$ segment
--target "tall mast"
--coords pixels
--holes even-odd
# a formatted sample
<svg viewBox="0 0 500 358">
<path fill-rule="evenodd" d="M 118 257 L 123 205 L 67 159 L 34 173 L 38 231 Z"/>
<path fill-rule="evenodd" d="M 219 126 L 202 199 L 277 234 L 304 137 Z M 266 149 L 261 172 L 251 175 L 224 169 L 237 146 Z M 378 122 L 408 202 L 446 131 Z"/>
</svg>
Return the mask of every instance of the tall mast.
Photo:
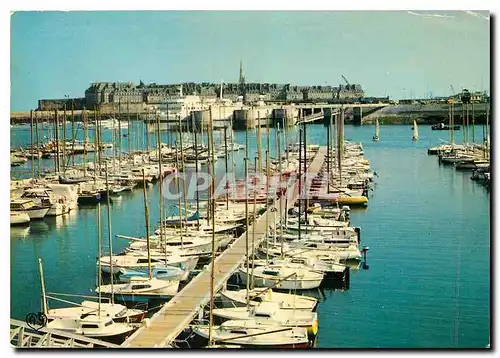
<svg viewBox="0 0 500 358">
<path fill-rule="evenodd" d="M 130 101 L 127 101 L 127 131 L 128 149 L 128 153 L 130 157 L 131 150 L 131 146 L 130 129 L 130 125 L 131 127 L 130 120 L 130 111 L 129 107 Z"/>
<path fill-rule="evenodd" d="M 98 202 L 97 207 L 97 227 L 98 249 L 98 260 L 97 281 L 97 286 L 100 288 L 102 284 L 101 273 L 101 259 L 102 255 L 101 248 L 101 213 L 100 202 Z M 100 318 L 101 310 L 101 289 L 99 289 L 98 298 L 98 315 Z"/>
<path fill-rule="evenodd" d="M 71 117 L 72 119 L 71 123 L 72 139 L 72 165 L 74 168 L 75 164 L 75 154 L 74 150 L 75 142 L 75 128 L 74 124 L 75 120 L 74 113 L 74 103 L 72 99 L 71 110 Z"/>
<path fill-rule="evenodd" d="M 33 114 L 33 110 L 30 110 L 30 138 L 31 158 L 31 167 L 32 173 L 31 180 L 33 183 L 35 176 L 34 171 L 35 173 L 34 164 L 34 136 L 33 129 L 34 123 Z M 38 151 L 37 149 L 37 153 L 38 155 Z"/>
<path fill-rule="evenodd" d="M 84 125 L 84 177 L 88 176 L 87 175 L 87 161 L 88 143 L 88 129 L 87 124 L 86 111 L 84 106 L 82 114 Z"/>
<path fill-rule="evenodd" d="M 98 166 L 97 168 L 98 159 L 98 155 L 99 151 L 98 150 L 99 146 L 98 139 L 98 127 L 97 112 L 98 111 L 94 110 L 94 121 L 95 125 L 94 136 L 94 181 L 95 184 L 97 177 Z"/>
<path fill-rule="evenodd" d="M 304 210 L 305 218 L 306 232 L 307 234 L 308 220 L 308 198 L 307 177 L 307 148 L 306 123 L 305 121 L 303 125 L 304 127 L 303 139 L 304 145 L 304 197 L 305 195 Z"/>
<path fill-rule="evenodd" d="M 97 115 L 97 127 L 96 125 L 97 136 L 98 140 L 97 141 L 98 147 L 93 149 L 96 150 L 98 154 L 98 164 L 99 172 L 101 171 L 102 167 L 103 147 L 101 134 L 102 136 L 102 120 L 100 110 L 96 105 Z"/>
<path fill-rule="evenodd" d="M 122 138 L 121 123 L 120 119 L 121 115 L 121 98 L 119 98 L 118 107 L 118 119 L 114 118 L 118 121 L 118 132 L 119 142 L 118 161 L 118 165 L 120 169 L 121 167 L 121 163 L 122 143 Z"/>
<path fill-rule="evenodd" d="M 224 128 L 224 138 L 225 158 L 225 171 L 227 177 L 228 171 L 228 155 L 227 136 L 227 125 L 225 125 Z M 228 211 L 229 207 L 229 196 L 227 188 L 226 189 L 226 208 Z M 228 182 L 226 179 L 226 187 L 228 183 Z M 222 94 L 222 89 L 221 91 L 221 96 Z"/>
<path fill-rule="evenodd" d="M 267 145 L 267 149 L 265 153 L 266 155 L 266 231 L 265 229 L 266 237 L 266 248 L 268 249 L 269 248 L 268 244 L 268 240 L 267 240 L 269 235 L 267 234 L 269 229 L 269 217 L 268 213 L 269 207 L 269 183 L 270 177 L 269 179 L 270 165 L 270 137 L 269 122 L 269 118 L 266 114 L 266 133 L 267 137 L 266 139 Z M 268 260 L 268 250 L 266 250 L 266 263 Z"/>
<path fill-rule="evenodd" d="M 179 117 L 180 144 L 181 148 L 181 166 L 182 170 L 183 188 L 183 197 L 184 209 L 186 217 L 186 225 L 185 227 L 187 231 L 187 198 L 185 194 L 187 193 L 186 182 L 185 174 L 184 159 L 183 145 L 182 136 L 182 132 L 181 127 L 182 129 L 181 122 L 181 118 Z"/>
<path fill-rule="evenodd" d="M 262 154 L 261 135 L 260 117 L 260 113 L 258 111 L 257 126 L 257 148 L 258 166 L 258 170 L 255 171 L 256 175 L 261 172 L 263 167 L 262 164 Z M 266 124 L 266 129 L 267 127 L 267 122 Z M 267 134 L 269 134 L 268 131 Z"/>
<path fill-rule="evenodd" d="M 55 120 L 54 124 L 55 128 L 55 136 L 56 148 L 55 165 L 55 169 L 56 173 L 59 173 L 60 169 L 59 162 L 59 129 L 58 112 L 56 108 L 55 113 Z"/>
<path fill-rule="evenodd" d="M 280 218 L 283 212 L 283 205 L 282 201 L 283 195 L 283 191 L 281 190 L 282 182 L 282 168 L 281 161 L 282 157 L 281 152 L 280 133 L 279 122 L 277 125 L 277 135 L 278 157 L 278 161 L 279 179 L 279 183 L 278 187 L 280 188 L 279 205 L 280 211 Z M 280 220 L 280 228 L 281 228 L 280 232 L 283 233 L 283 220 Z M 281 255 L 283 258 L 283 244 L 282 242 L 281 249 Z M 275 224 L 276 226 L 276 222 L 275 220 Z M 275 195 L 276 197 L 276 192 Z M 276 229 L 275 232 L 276 234 Z"/>
<path fill-rule="evenodd" d="M 213 343 L 212 329 L 213 325 L 213 318 L 214 296 L 214 291 L 215 269 L 215 181 L 215 170 L 212 175 L 212 179 L 211 186 L 210 190 L 212 191 L 211 199 L 212 211 L 211 209 L 212 221 L 211 250 L 212 261 L 211 264 L 210 290 L 210 301 L 209 324 L 209 345 L 211 346 Z M 213 152 L 208 154 L 213 157 L 214 153 L 213 143 L 212 141 L 211 148 Z"/>
<path fill-rule="evenodd" d="M 63 173 L 67 172 L 66 171 L 66 163 L 65 159 L 66 155 L 66 100 L 64 104 L 63 117 L 63 144 L 62 157 L 63 169 Z"/>
<path fill-rule="evenodd" d="M 41 285 L 42 301 L 42 310 L 43 314 L 47 314 L 48 309 L 47 308 L 47 304 L 45 288 L 44 277 L 43 269 L 42 260 L 40 257 L 38 260 L 39 264 L 40 278 Z"/>
<path fill-rule="evenodd" d="M 111 276 L 110 274 L 111 294 L 111 303 L 114 303 L 114 291 L 113 286 L 114 282 L 113 265 L 112 254 L 113 256 L 112 235 L 111 227 L 110 198 L 108 178 L 108 168 L 107 163 L 106 161 L 105 168 L 106 193 L 107 199 L 107 210 L 108 232 L 108 237 L 110 254 L 110 268 Z"/>
<path fill-rule="evenodd" d="M 252 262 L 251 279 L 250 278 L 252 290 L 254 287 L 254 267 L 255 245 L 255 234 L 256 212 L 256 192 L 255 187 L 254 185 L 253 196 L 253 208 L 252 235 Z M 258 159 L 258 157 L 255 157 L 255 173 L 257 173 Z M 267 240 L 268 238 L 266 236 L 266 247 L 268 248 L 267 244 Z M 266 257 L 267 255 L 267 250 L 266 252 Z"/>
<path fill-rule="evenodd" d="M 474 103 L 472 103 L 472 142 L 474 147 L 475 141 L 475 116 L 474 107 Z"/>
<path fill-rule="evenodd" d="M 302 168 L 301 164 L 302 158 L 302 128 L 299 124 L 299 162 L 298 166 L 299 184 L 299 196 L 298 203 L 299 201 L 298 212 L 298 235 L 300 241 L 301 233 L 301 218 L 302 196 L 302 171 L 301 173 Z"/>
<path fill-rule="evenodd" d="M 167 246 L 166 237 L 164 234 L 164 227 L 163 220 L 164 222 L 163 201 L 164 197 L 163 196 L 163 181 L 162 158 L 161 142 L 160 131 L 160 122 L 159 117 L 160 116 L 156 115 L 157 135 L 157 146 L 159 165 L 159 179 L 158 177 L 159 185 L 159 192 L 160 196 L 159 200 L 160 228 L 160 242 L 165 241 L 165 262 L 167 262 Z"/>
<path fill-rule="evenodd" d="M 246 218 L 245 227 L 245 236 L 246 270 L 246 303 L 247 309 L 249 306 L 249 245 L 248 230 L 249 226 L 248 211 L 248 161 L 248 127 L 246 124 L 245 129 L 245 162 L 245 214 Z"/>
<path fill-rule="evenodd" d="M 38 178 L 40 178 L 41 166 L 41 159 L 39 143 L 38 124 L 38 117 L 35 111 L 35 124 L 36 142 L 36 146 L 38 163 L 37 168 Z"/>
<path fill-rule="evenodd" d="M 327 129 L 327 193 L 329 193 L 330 181 L 330 164 L 331 152 L 330 148 L 331 144 L 330 139 L 330 132 L 331 122 L 333 114 L 333 110 L 334 109 L 330 108 L 330 112 L 331 114 L 329 118 L 328 116 Z"/>
<path fill-rule="evenodd" d="M 143 182 L 143 196 L 144 200 L 145 216 L 146 239 L 147 244 L 148 260 L 148 268 L 149 278 L 151 281 L 152 277 L 151 258 L 150 252 L 150 248 L 149 227 L 149 215 L 147 203 L 146 185 L 145 174 L 144 168 L 142 168 Z M 166 246 L 165 249 L 166 251 Z"/>
<path fill-rule="evenodd" d="M 197 127 L 195 126 L 194 115 L 194 114 L 191 110 L 191 116 L 194 135 L 195 156 L 195 179 L 198 186 L 198 153 L 197 132 Z M 197 228 L 199 229 L 200 225 L 199 212 L 199 192 L 200 191 L 196 190 L 196 209 L 198 213 L 197 218 Z"/>
<path fill-rule="evenodd" d="M 183 237 L 182 233 L 183 225 L 183 221 L 181 203 L 181 202 L 180 179 L 178 174 L 176 177 L 177 186 L 178 200 L 178 205 L 179 211 L 178 209 L 179 216 L 181 244 L 181 248 L 183 248 Z M 176 166 L 176 167 L 179 173 L 180 168 L 178 150 L 178 141 L 176 137 Z M 176 132 L 176 136 L 178 135 L 178 132 Z"/>
</svg>

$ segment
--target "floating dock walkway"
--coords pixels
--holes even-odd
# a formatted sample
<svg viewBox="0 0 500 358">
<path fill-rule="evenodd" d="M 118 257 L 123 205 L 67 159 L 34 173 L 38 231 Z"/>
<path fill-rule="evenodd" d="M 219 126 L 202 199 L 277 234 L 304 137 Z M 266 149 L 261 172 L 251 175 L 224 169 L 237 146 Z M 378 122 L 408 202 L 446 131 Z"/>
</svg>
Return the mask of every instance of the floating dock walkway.
<svg viewBox="0 0 500 358">
<path fill-rule="evenodd" d="M 162 348 L 170 346 L 171 342 L 182 332 L 210 300 L 210 285 L 211 265 L 206 265 L 203 271 L 198 274 L 193 280 L 180 291 L 152 317 L 149 326 L 142 327 L 122 343 L 121 347 L 132 348 Z M 219 256 L 215 259 L 214 293 L 220 290 L 230 277 L 245 260 L 246 252 L 245 232 Z M 296 180 L 292 187 L 287 190 L 292 190 L 288 202 L 288 208 L 284 204 L 284 197 L 279 198 L 283 204 L 277 206 L 275 201 L 259 219 L 254 222 L 255 228 L 255 243 L 256 247 L 262 241 L 266 233 L 266 216 L 268 216 L 268 223 L 272 223 L 275 219 L 273 207 L 277 210 L 276 219 L 284 216 L 285 211 L 293 206 L 299 195 L 298 180 Z M 320 147 L 308 168 L 308 172 L 314 173 L 319 172 L 324 162 L 327 151 L 327 147 Z M 284 210 L 279 212 L 280 207 Z"/>
</svg>

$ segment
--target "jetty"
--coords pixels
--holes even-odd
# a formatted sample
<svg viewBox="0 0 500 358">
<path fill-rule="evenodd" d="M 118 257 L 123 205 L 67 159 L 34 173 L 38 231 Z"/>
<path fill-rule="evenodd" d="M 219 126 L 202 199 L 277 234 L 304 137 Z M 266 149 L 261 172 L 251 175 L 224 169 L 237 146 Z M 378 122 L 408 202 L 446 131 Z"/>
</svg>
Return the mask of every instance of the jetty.
<svg viewBox="0 0 500 358">
<path fill-rule="evenodd" d="M 187 285 L 180 291 L 152 317 L 149 326 L 142 327 L 127 339 L 121 346 L 129 348 L 160 348 L 169 346 L 174 339 L 184 330 L 210 300 L 210 265 L 206 265 L 204 269 Z M 244 261 L 246 256 L 246 247 L 245 232 L 219 256 L 215 260 L 214 292 L 220 290 L 231 276 Z M 255 232 L 256 247 L 263 240 L 267 231 L 266 222 L 272 222 L 277 218 L 284 216 L 286 210 L 292 207 L 299 196 L 299 184 L 297 179 L 292 186 L 287 189 L 288 200 L 287 207 L 282 203 L 286 200 L 281 196 L 282 205 L 276 205 L 280 201 L 274 201 L 262 216 L 253 223 Z M 312 173 L 318 172 L 323 165 L 327 151 L 327 147 L 320 147 L 309 166 L 307 170 Z M 275 217 L 274 210 L 278 211 Z"/>
</svg>

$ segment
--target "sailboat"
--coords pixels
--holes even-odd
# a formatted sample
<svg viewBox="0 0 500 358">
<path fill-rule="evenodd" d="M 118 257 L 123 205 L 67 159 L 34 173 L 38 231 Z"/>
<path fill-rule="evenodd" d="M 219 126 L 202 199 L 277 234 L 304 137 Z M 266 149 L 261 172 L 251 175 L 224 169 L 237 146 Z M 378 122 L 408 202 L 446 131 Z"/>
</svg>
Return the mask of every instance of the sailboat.
<svg viewBox="0 0 500 358">
<path fill-rule="evenodd" d="M 65 308 L 54 310 L 48 309 L 43 272 L 42 259 L 38 258 L 39 264 L 42 294 L 42 311 L 47 318 L 47 328 L 63 331 L 75 334 L 80 334 L 84 336 L 101 339 L 108 341 L 119 342 L 135 331 L 138 327 L 125 322 L 114 322 L 111 312 L 103 312 L 95 307 L 89 311 L 80 313 L 74 312 L 74 308 Z M 145 313 L 137 311 L 133 313 L 140 314 L 135 318 L 141 320 Z M 100 303 L 94 303 L 97 307 Z M 77 310 L 81 310 L 78 306 Z"/>
<path fill-rule="evenodd" d="M 377 118 L 376 120 L 375 135 L 373 137 L 373 141 L 379 141 L 380 133 L 380 131 L 379 122 Z"/>
<path fill-rule="evenodd" d="M 318 332 L 318 320 L 317 313 L 304 310 L 282 310 L 276 302 L 263 302 L 255 306 L 249 307 L 219 308 L 212 311 L 217 321 L 221 322 L 229 320 L 255 320 L 256 324 L 265 326 L 296 327 L 306 328 L 312 341 Z"/>
<path fill-rule="evenodd" d="M 271 289 L 273 288 L 254 288 L 249 291 L 249 306 L 255 306 L 262 302 L 273 302 L 278 304 L 281 309 L 292 310 L 298 310 L 315 311 L 318 300 L 315 298 L 307 296 L 276 292 Z M 221 300 L 224 307 L 242 307 L 246 306 L 246 289 L 239 290 L 222 290 L 220 293 Z"/>
<path fill-rule="evenodd" d="M 412 139 L 413 141 L 417 141 L 419 138 L 418 129 L 417 124 L 415 119 L 413 122 L 413 135 Z"/>
<path fill-rule="evenodd" d="M 306 328 L 299 327 L 289 328 L 291 327 L 260 325 L 254 320 L 230 320 L 223 323 L 219 326 L 194 326 L 193 331 L 200 342 L 200 345 L 214 345 L 210 341 L 220 344 L 236 344 L 243 348 L 271 348 L 275 349 L 292 348 L 307 348 L 310 346 Z"/>
</svg>

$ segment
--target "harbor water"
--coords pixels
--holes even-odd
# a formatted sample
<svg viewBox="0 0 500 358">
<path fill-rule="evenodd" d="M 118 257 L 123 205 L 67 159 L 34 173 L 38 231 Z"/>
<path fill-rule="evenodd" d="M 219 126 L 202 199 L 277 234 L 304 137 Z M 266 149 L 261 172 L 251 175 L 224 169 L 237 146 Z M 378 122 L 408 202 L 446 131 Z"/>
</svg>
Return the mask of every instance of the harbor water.
<svg viewBox="0 0 500 358">
<path fill-rule="evenodd" d="M 482 348 L 488 346 L 490 339 L 490 192 L 470 179 L 470 172 L 457 171 L 451 166 L 439 166 L 437 157 L 427 155 L 427 149 L 448 139 L 448 132 L 431 131 L 430 126 L 419 126 L 420 140 L 413 143 L 411 126 L 401 125 L 381 126 L 379 142 L 372 142 L 374 125 L 357 127 L 346 125 L 345 139 L 363 142 L 365 154 L 377 176 L 367 209 L 352 209 L 350 225 L 361 227 L 361 246 L 369 246 L 367 261 L 368 268 L 351 271 L 349 288 L 345 290 L 322 290 L 314 294 L 321 299 L 318 309 L 319 321 L 318 348 Z M 37 257 L 43 258 L 46 290 L 51 292 L 93 295 L 96 282 L 97 230 L 97 206 L 77 209 L 67 215 L 30 223 L 28 228 L 11 228 L 10 246 L 11 274 L 10 310 L 12 318 L 23 320 L 28 313 L 40 311 L 40 283 Z M 112 201 L 111 207 L 111 235 L 145 235 L 145 224 L 142 190 L 136 190 Z M 307 126 L 307 144 L 326 145 L 326 130 L 321 124 Z M 157 224 L 159 217 L 158 184 L 147 188 L 151 223 Z M 27 145 L 30 138 L 29 127 L 11 128 L 11 146 Z M 242 177 L 245 151 L 238 151 L 228 160 L 230 167 L 234 163 L 237 176 Z M 107 204 L 101 206 L 102 235 L 104 244 L 108 243 Z M 257 147 L 254 131 L 249 134 L 251 164 Z M 113 237 L 113 252 L 119 252 L 128 242 Z M 223 175 L 225 168 L 224 158 L 220 158 L 216 165 L 217 175 Z M 234 132 L 235 143 L 245 144 L 245 132 Z M 30 161 L 12 171 L 31 173 Z M 175 213 L 176 202 L 165 202 L 168 213 Z M 275 150 L 274 130 L 271 130 L 271 157 Z M 297 129 L 289 131 L 289 141 L 296 137 Z M 481 138 L 482 128 L 477 126 L 475 138 Z M 263 152 L 266 147 L 265 128 L 262 142 Z M 48 159 L 44 167 L 52 163 Z M 169 134 L 163 133 L 164 141 Z M 125 137 L 123 147 L 128 145 Z M 461 138 L 461 131 L 455 136 Z"/>
</svg>

